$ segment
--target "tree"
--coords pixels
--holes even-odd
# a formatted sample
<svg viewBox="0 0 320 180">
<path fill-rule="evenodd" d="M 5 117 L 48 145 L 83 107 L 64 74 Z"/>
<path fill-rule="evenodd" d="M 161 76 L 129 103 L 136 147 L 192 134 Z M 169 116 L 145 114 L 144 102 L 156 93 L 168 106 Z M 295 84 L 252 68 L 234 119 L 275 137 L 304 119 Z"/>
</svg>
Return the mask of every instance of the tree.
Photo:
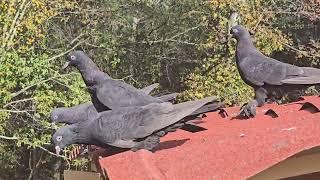
<svg viewBox="0 0 320 180">
<path fill-rule="evenodd" d="M 68 106 L 79 103 L 88 99 L 81 87 L 83 87 L 83 83 L 80 76 L 76 74 L 59 74 L 56 59 L 64 54 L 56 55 L 47 52 L 47 42 L 45 41 L 48 36 L 47 27 L 47 21 L 58 14 L 61 10 L 69 7 L 73 7 L 72 3 L 61 1 L 30 1 L 22 0 L 20 1 L 0 1 L 0 32 L 1 36 L 0 47 L 0 98 L 0 175 L 0 179 L 25 179 L 30 178 L 40 179 L 54 175 L 51 171 L 54 167 L 54 163 L 57 157 L 46 148 L 50 148 L 50 142 L 52 130 L 48 119 L 48 115 L 53 107 L 59 105 Z M 59 54 L 67 50 L 59 48 Z M 63 7 L 59 6 L 63 3 Z"/>
</svg>

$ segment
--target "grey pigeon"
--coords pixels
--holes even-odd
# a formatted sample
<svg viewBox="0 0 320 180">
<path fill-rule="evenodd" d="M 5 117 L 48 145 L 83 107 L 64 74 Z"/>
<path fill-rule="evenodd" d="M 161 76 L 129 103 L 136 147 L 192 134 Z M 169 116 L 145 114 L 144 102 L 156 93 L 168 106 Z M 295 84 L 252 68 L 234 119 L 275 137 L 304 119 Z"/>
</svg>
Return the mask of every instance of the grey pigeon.
<svg viewBox="0 0 320 180">
<path fill-rule="evenodd" d="M 87 120 L 96 118 L 98 116 L 98 112 L 97 111 L 91 102 L 87 102 L 89 103 L 85 103 L 71 107 L 64 107 L 54 108 L 51 113 L 50 118 L 52 123 L 61 123 L 72 124 Z"/>
<path fill-rule="evenodd" d="M 92 120 L 84 121 L 74 124 L 65 126 L 57 130 L 52 137 L 57 154 L 59 154 L 60 150 L 72 144 L 85 144 L 103 146 L 108 145 L 121 148 L 128 148 L 134 151 L 141 149 L 151 150 L 158 145 L 162 136 L 165 135 L 164 129 L 167 129 L 173 126 L 172 130 L 176 129 L 175 125 L 180 128 L 179 121 L 206 104 L 215 100 L 215 97 L 209 97 L 199 100 L 186 102 L 174 105 L 168 102 L 160 103 L 152 103 L 145 106 L 135 106 L 118 108 L 113 110 L 102 112 Z"/>
<path fill-rule="evenodd" d="M 237 41 L 236 52 L 236 63 L 240 74 L 245 83 L 254 88 L 255 94 L 255 98 L 243 106 L 240 114 L 251 117 L 256 115 L 256 107 L 263 106 L 268 99 L 272 101 L 279 99 L 285 95 L 291 95 L 297 92 L 302 93 L 307 88 L 315 84 L 320 84 L 320 70 L 312 67 L 300 67 L 275 60 L 264 55 L 258 50 L 256 48 L 253 43 L 248 30 L 239 24 L 231 28 L 230 32 Z"/>
<path fill-rule="evenodd" d="M 69 66 L 75 66 L 79 70 L 88 89 L 91 96 L 92 102 L 97 111 L 100 112 L 108 110 L 119 107 L 122 107 L 138 105 L 145 105 L 154 102 L 163 102 L 167 99 L 156 98 L 149 95 L 143 91 L 139 90 L 132 86 L 124 82 L 112 79 L 110 76 L 99 70 L 95 63 L 82 51 L 74 51 L 68 54 L 68 60 L 70 61 L 67 61 L 63 68 L 64 69 Z M 165 97 L 167 98 L 173 99 L 177 94 L 174 93 Z M 156 85 L 151 85 L 152 86 L 144 89 L 148 92 Z"/>
<path fill-rule="evenodd" d="M 54 108 L 51 113 L 50 116 L 51 121 L 53 124 L 57 123 L 61 123 L 72 124 L 92 118 L 98 115 L 98 112 L 91 102 L 87 102 L 82 104 L 71 107 L 64 107 Z M 201 111 L 201 113 L 207 112 L 215 109 L 221 106 L 221 104 L 216 103 L 211 105 L 207 105 L 196 112 L 194 113 L 196 114 L 200 114 L 198 111 Z M 170 101 L 175 98 L 178 94 L 179 93 L 171 93 L 173 94 L 169 94 L 158 97 L 161 100 L 165 102 Z M 203 109 L 207 107 L 208 110 Z"/>
<path fill-rule="evenodd" d="M 53 124 L 57 123 L 61 123 L 72 124 L 91 119 L 95 119 L 98 115 L 99 114 L 91 102 L 87 102 L 89 103 L 85 103 L 71 107 L 64 107 L 54 108 L 51 113 L 50 116 L 51 121 Z M 193 112 L 185 118 L 191 119 L 195 119 L 198 116 L 204 113 L 220 109 L 222 107 L 223 103 L 219 103 L 218 101 L 212 101 Z"/>
</svg>

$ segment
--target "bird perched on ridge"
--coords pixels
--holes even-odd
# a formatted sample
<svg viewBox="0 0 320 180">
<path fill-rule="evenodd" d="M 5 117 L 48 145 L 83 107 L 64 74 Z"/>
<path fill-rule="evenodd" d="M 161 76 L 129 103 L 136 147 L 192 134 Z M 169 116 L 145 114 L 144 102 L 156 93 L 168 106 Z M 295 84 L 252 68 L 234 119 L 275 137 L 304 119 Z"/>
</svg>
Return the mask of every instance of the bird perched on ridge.
<svg viewBox="0 0 320 180">
<path fill-rule="evenodd" d="M 110 76 L 99 70 L 95 63 L 82 51 L 74 51 L 68 54 L 68 60 L 63 67 L 63 69 L 69 66 L 75 66 L 79 70 L 88 89 L 91 96 L 92 102 L 97 111 L 100 112 L 108 110 L 119 107 L 133 106 L 140 105 L 145 105 L 154 102 L 164 102 L 172 99 L 176 97 L 178 93 L 175 93 L 159 97 L 153 97 L 149 95 L 143 91 L 139 90 L 132 86 L 124 82 L 112 79 Z M 145 88 L 149 91 L 153 88 Z"/>
<path fill-rule="evenodd" d="M 86 121 L 93 120 L 97 118 L 99 114 L 95 108 L 92 103 L 88 102 L 89 103 L 84 103 L 76 106 L 70 107 L 66 107 L 54 108 L 52 112 L 50 117 L 54 127 L 55 127 L 56 130 L 57 128 L 54 123 L 65 123 L 69 125 L 79 123 Z M 162 134 L 161 137 L 170 132 L 174 132 L 177 129 L 182 127 L 186 124 L 191 124 L 187 121 L 197 118 L 199 115 L 209 111 L 218 110 L 221 108 L 222 104 L 217 101 L 212 101 L 210 104 L 203 107 L 193 112 L 184 118 L 183 118 L 182 122 L 187 122 L 185 123 L 178 123 L 174 125 L 167 128 L 164 128 L 161 132 Z M 75 147 L 79 149 L 84 148 L 84 152 L 88 152 L 90 147 L 82 144 L 82 145 Z M 147 144 L 151 142 L 148 141 L 156 139 L 161 136 L 157 136 L 148 138 Z M 105 148 L 110 149 L 110 146 L 105 145 L 100 147 Z M 86 153 L 82 153 L 82 155 L 84 154 Z"/>
<path fill-rule="evenodd" d="M 270 58 L 261 53 L 254 45 L 247 29 L 239 24 L 231 28 L 230 32 L 237 41 L 236 50 L 236 62 L 238 70 L 243 81 L 254 89 L 255 93 L 254 99 L 250 101 L 242 107 L 241 114 L 246 116 L 251 117 L 256 115 L 256 107 L 263 106 L 266 102 L 266 100 L 273 100 L 280 99 L 284 95 L 297 92 L 302 91 L 311 86 L 320 83 L 320 69 L 309 67 L 301 67 L 281 62 L 272 58 Z"/>
<path fill-rule="evenodd" d="M 128 148 L 134 151 L 141 149 L 153 150 L 159 143 L 161 137 L 171 130 L 181 127 L 183 123 L 182 119 L 203 106 L 208 103 L 216 100 L 215 96 L 202 99 L 176 104 L 172 104 L 168 102 L 158 103 L 153 103 L 143 106 L 139 106 L 123 107 L 108 111 L 102 112 L 92 119 L 65 126 L 57 130 L 52 137 L 57 154 L 59 154 L 62 149 L 72 144 L 87 144 L 101 146 L 108 145 L 123 148 Z"/>
<path fill-rule="evenodd" d="M 54 108 L 51 113 L 50 115 L 50 119 L 53 124 L 57 123 L 61 123 L 72 124 L 91 119 L 93 119 L 98 116 L 99 113 L 95 108 L 92 103 L 88 102 L 82 104 L 71 107 L 64 107 Z M 219 103 L 218 101 L 212 101 L 188 115 L 187 118 L 192 119 L 196 117 L 201 114 L 219 109 L 223 106 L 223 103 Z"/>
</svg>

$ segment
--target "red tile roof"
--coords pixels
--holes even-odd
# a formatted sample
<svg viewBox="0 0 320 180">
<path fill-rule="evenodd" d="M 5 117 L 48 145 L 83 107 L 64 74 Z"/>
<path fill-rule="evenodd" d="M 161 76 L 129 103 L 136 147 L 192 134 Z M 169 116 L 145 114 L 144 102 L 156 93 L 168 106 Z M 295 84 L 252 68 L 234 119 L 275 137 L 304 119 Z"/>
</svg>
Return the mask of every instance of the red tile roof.
<svg viewBox="0 0 320 180">
<path fill-rule="evenodd" d="M 128 151 L 104 157 L 99 159 L 99 163 L 102 168 L 106 170 L 110 179 L 125 180 L 132 178 L 141 180 L 154 179 L 199 179 L 203 180 L 208 179 L 245 179 L 254 175 L 299 152 L 320 145 L 320 115 L 319 111 L 320 105 L 320 97 L 305 97 L 297 102 L 283 105 L 269 104 L 257 109 L 257 116 L 248 120 L 231 119 L 239 112 L 239 107 L 226 108 L 229 117 L 224 118 L 216 112 L 208 113 L 207 117 L 196 123 L 207 130 L 193 133 L 181 130 L 169 134 L 161 139 L 161 144 L 158 150 L 154 153 L 143 150 L 136 152 Z"/>
</svg>

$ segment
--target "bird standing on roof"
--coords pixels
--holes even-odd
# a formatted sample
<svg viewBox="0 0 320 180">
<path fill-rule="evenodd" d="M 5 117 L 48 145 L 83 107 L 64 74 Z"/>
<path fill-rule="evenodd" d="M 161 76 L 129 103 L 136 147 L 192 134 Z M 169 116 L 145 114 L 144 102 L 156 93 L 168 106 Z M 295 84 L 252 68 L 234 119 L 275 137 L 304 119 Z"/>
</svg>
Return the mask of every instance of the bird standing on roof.
<svg viewBox="0 0 320 180">
<path fill-rule="evenodd" d="M 216 101 L 216 97 L 210 97 L 199 100 L 176 104 L 174 105 L 168 102 L 160 103 L 153 103 L 143 106 L 120 107 L 113 110 L 105 111 L 100 113 L 96 116 L 92 117 L 88 120 L 83 121 L 62 127 L 56 131 L 52 137 L 57 154 L 59 154 L 62 149 L 71 144 L 85 144 L 103 146 L 108 145 L 123 148 L 128 148 L 134 151 L 141 149 L 151 150 L 159 144 L 160 138 L 169 132 L 174 131 L 178 128 L 182 127 L 184 123 L 183 119 L 208 103 Z"/>
<path fill-rule="evenodd" d="M 255 94 L 255 98 L 243 106 L 240 114 L 242 114 L 248 117 L 256 116 L 256 108 L 264 105 L 267 99 L 274 100 L 281 97 L 285 94 L 303 90 L 315 84 L 320 84 L 320 69 L 309 67 L 301 67 L 281 62 L 272 58 L 270 58 L 264 55 L 254 46 L 248 30 L 244 27 L 240 25 L 236 25 L 231 28 L 230 32 L 237 41 L 236 52 L 236 64 L 241 77 L 245 83 L 254 88 Z"/>
</svg>

